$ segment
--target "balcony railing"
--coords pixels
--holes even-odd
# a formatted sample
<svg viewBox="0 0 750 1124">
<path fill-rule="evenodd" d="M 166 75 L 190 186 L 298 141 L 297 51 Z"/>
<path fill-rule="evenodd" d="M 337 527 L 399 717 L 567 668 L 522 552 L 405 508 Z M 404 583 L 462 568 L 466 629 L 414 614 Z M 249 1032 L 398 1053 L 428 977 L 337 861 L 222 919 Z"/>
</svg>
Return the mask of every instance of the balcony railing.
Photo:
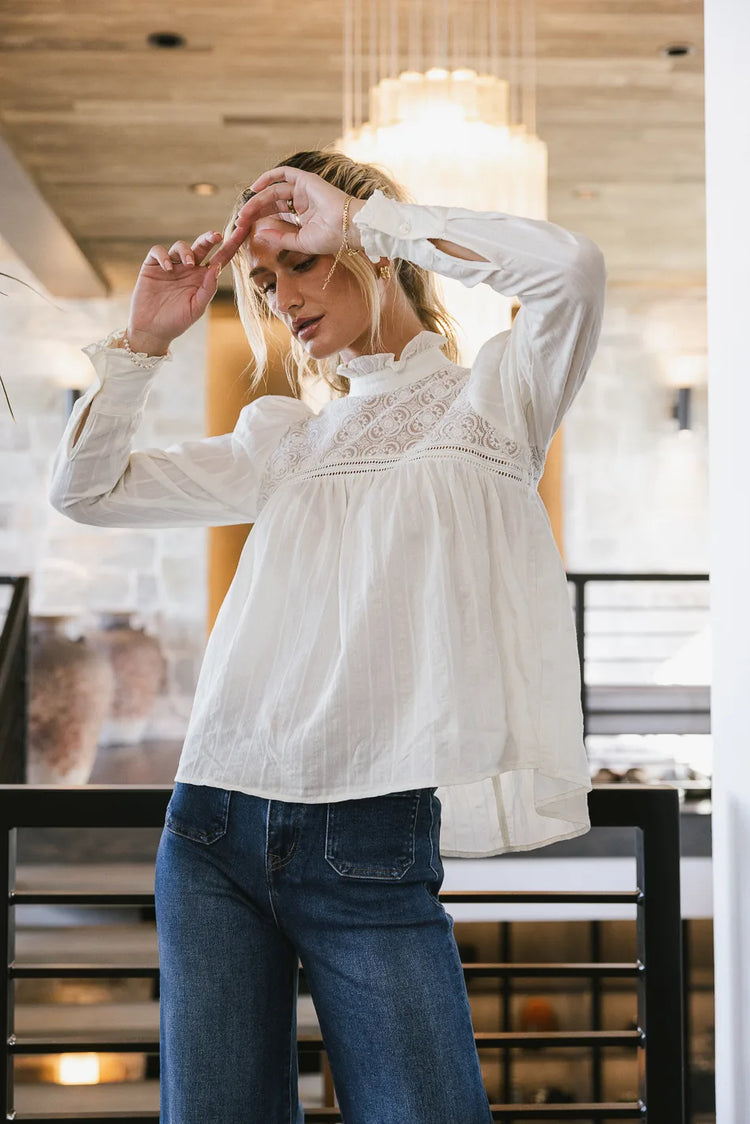
<svg viewBox="0 0 750 1124">
<path fill-rule="evenodd" d="M 0 632 L 0 782 L 22 783 L 26 775 L 26 736 L 28 717 L 29 668 L 29 577 L 0 577 L 0 586 L 10 587 L 12 591 L 3 626 Z"/>
<path fill-rule="evenodd" d="M 607 977 L 628 977 L 637 981 L 637 1026 L 628 1030 L 604 1028 L 595 1002 L 590 1029 L 583 1031 L 476 1033 L 479 1049 L 498 1049 L 507 1060 L 511 1051 L 564 1046 L 589 1051 L 594 1065 L 594 1090 L 602 1088 L 595 1071 L 602 1050 L 612 1046 L 630 1048 L 638 1058 L 639 1100 L 631 1102 L 553 1105 L 493 1103 L 493 1119 L 508 1124 L 524 1120 L 577 1121 L 647 1120 L 648 1124 L 684 1124 L 682 975 L 681 962 L 679 809 L 678 794 L 672 787 L 619 785 L 594 789 L 589 798 L 592 828 L 633 827 L 636 881 L 629 891 L 593 890 L 515 893 L 499 890 L 442 893 L 443 903 L 553 903 L 630 904 L 636 912 L 637 950 L 633 963 L 511 964 L 465 964 L 465 975 L 505 978 L 515 975 L 600 980 Z M 13 1060 L 21 1055 L 82 1052 L 158 1054 L 159 1044 L 153 1037 L 21 1036 L 15 1032 L 14 984 L 20 978 L 158 977 L 157 964 L 17 962 L 15 952 L 16 910 L 19 905 L 153 907 L 153 894 L 101 891 L 26 890 L 16 887 L 16 835 L 19 828 L 102 828 L 161 827 L 171 791 L 169 786 L 56 788 L 9 785 L 0 787 L 0 866 L 7 919 L 2 928 L 2 954 L 7 965 L 7 986 L 1 990 L 6 1039 L 4 1064 L 0 1068 L 1 1091 L 7 1120 L 36 1124 L 70 1121 L 158 1121 L 156 1112 L 22 1114 L 14 1110 Z M 342 1119 L 336 1106 L 307 1108 L 305 1121 L 334 1122 Z M 325 1047 L 319 1035 L 300 1035 L 299 1051 L 321 1053 Z"/>
<path fill-rule="evenodd" d="M 581 695 L 585 734 L 706 734 L 710 732 L 710 694 L 708 684 L 657 683 L 654 676 L 667 657 L 696 636 L 695 618 L 708 622 L 708 601 L 690 594 L 687 586 L 708 584 L 708 573 L 605 573 L 568 572 L 567 577 L 572 592 L 581 679 Z M 633 590 L 633 596 L 620 595 L 602 604 L 601 591 L 620 586 Z M 591 650 L 595 641 L 606 653 L 597 659 Z M 661 599 L 654 594 L 659 588 Z M 644 593 L 650 587 L 650 598 Z"/>
</svg>

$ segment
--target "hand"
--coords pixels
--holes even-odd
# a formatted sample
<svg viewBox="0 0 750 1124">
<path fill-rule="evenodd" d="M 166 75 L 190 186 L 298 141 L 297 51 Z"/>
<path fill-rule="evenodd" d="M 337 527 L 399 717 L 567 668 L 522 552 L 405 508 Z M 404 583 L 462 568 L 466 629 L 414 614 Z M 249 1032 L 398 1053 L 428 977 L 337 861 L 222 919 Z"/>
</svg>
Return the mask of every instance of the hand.
<svg viewBox="0 0 750 1124">
<path fill-rule="evenodd" d="M 257 233 L 257 238 L 276 250 L 283 249 L 318 255 L 335 255 L 341 247 L 343 238 L 342 225 L 344 204 L 347 198 L 345 193 L 314 173 L 287 166 L 281 166 L 265 172 L 250 186 L 255 195 L 238 211 L 236 230 L 241 230 L 247 238 L 251 226 L 261 218 L 272 217 L 284 220 L 291 225 L 288 233 L 278 228 L 265 226 Z M 361 242 L 358 230 L 351 220 L 367 201 L 352 198 L 349 208 L 348 240 L 352 249 L 361 249 Z M 291 199 L 297 219 L 288 204 Z"/>
<path fill-rule="evenodd" d="M 127 331 L 127 337 L 133 351 L 145 351 L 148 355 L 165 354 L 172 340 L 183 333 L 202 316 L 216 292 L 220 272 L 238 250 L 245 236 L 238 229 L 223 242 L 219 233 L 211 230 L 199 236 L 192 244 L 181 240 L 174 243 L 169 250 L 160 245 L 153 246 L 144 260 L 132 295 Z M 208 262 L 208 255 L 218 246 L 216 252 Z"/>
</svg>

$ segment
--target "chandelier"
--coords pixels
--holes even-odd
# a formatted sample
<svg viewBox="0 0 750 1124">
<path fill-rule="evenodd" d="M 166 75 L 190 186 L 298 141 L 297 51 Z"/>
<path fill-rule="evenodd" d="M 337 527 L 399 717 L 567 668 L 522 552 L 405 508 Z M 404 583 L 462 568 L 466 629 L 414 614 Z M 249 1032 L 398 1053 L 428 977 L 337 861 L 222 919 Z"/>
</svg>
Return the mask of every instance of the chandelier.
<svg viewBox="0 0 750 1124">
<path fill-rule="evenodd" d="M 344 0 L 344 82 L 342 135 L 334 145 L 354 159 L 384 167 L 421 204 L 464 207 L 472 210 L 496 211 L 540 219 L 547 218 L 547 148 L 535 133 L 535 0 Z M 468 290 L 459 282 L 441 277 L 446 304 L 463 329 L 462 361 L 470 364 L 482 342 L 511 323 L 511 301 L 483 287 Z"/>
</svg>

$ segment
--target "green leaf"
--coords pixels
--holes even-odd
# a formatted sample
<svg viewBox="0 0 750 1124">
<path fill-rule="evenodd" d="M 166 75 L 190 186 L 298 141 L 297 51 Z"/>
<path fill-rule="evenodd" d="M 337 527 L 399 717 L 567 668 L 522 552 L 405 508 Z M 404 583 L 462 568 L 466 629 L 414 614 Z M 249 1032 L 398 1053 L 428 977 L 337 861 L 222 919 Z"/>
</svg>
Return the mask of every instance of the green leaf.
<svg viewBox="0 0 750 1124">
<path fill-rule="evenodd" d="M 12 407 L 5 385 L 3 381 L 2 376 L 0 376 L 0 389 L 1 387 L 6 401 L 12 418 L 14 422 L 16 421 L 14 413 Z"/>
<path fill-rule="evenodd" d="M 49 303 L 58 311 L 62 311 L 62 309 L 42 293 L 33 286 L 19 278 L 13 276 L 4 272 L 0 271 L 0 276 L 14 281 L 22 285 L 27 288 L 42 299 Z M 8 295 L 7 293 L 3 292 L 0 295 Z"/>
<path fill-rule="evenodd" d="M 52 305 L 58 311 L 63 311 L 57 305 L 31 285 L 21 279 L 0 270 L 0 276 L 16 282 L 31 290 L 34 294 L 40 297 Z M 16 420 L 12 407 L 2 376 L 0 376 L 0 387 L 2 390 L 12 418 L 15 423 Z M 6 292 L 0 290 L 0 295 L 7 296 Z"/>
</svg>

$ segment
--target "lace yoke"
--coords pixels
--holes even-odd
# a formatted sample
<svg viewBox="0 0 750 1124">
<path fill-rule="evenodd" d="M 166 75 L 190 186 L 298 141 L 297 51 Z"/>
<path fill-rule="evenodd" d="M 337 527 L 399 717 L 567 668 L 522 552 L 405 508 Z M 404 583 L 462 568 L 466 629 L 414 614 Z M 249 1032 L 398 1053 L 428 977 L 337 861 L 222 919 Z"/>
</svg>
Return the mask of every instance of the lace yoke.
<svg viewBox="0 0 750 1124">
<path fill-rule="evenodd" d="M 259 510 L 281 483 L 326 476 L 385 471 L 402 462 L 432 459 L 462 460 L 530 488 L 536 488 L 543 468 L 544 452 L 539 448 L 523 444 L 498 432 L 490 422 L 475 412 L 470 404 L 467 384 L 471 374 L 464 369 L 449 367 L 385 394 L 343 397 L 327 404 L 319 414 L 291 426 L 269 459 L 260 485 Z"/>
</svg>

